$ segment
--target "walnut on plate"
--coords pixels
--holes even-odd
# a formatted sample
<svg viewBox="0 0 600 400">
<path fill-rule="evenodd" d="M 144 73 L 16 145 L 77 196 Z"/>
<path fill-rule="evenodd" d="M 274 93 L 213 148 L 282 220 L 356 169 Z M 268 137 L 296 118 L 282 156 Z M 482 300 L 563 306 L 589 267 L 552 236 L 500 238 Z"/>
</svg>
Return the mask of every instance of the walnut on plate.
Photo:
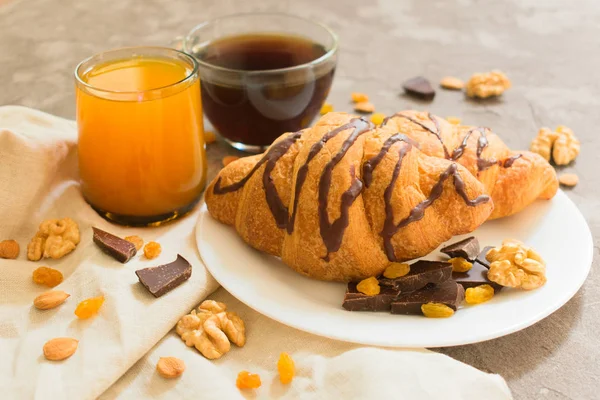
<svg viewBox="0 0 600 400">
<path fill-rule="evenodd" d="M 507 76 L 502 72 L 498 70 L 494 70 L 486 73 L 474 73 L 466 84 L 466 93 L 468 97 L 486 98 L 500 95 L 507 89 L 511 87 L 511 83 Z"/>
<path fill-rule="evenodd" d="M 231 342 L 240 347 L 244 346 L 245 342 L 245 327 L 244 323 L 236 313 L 225 311 L 227 306 L 223 303 L 210 300 L 206 300 L 195 310 L 181 318 L 176 327 L 176 331 L 187 346 L 196 348 L 204 356 L 209 359 L 217 359 L 230 350 Z"/>
<path fill-rule="evenodd" d="M 502 246 L 491 249 L 486 255 L 486 259 L 491 262 L 488 274 L 488 279 L 501 285 L 505 286 L 530 290 L 538 288 L 544 285 L 546 281 L 545 270 L 546 272 L 546 264 L 539 254 L 531 248 L 526 246 L 521 242 L 513 239 L 503 241 Z"/>
<path fill-rule="evenodd" d="M 27 258 L 32 261 L 37 261 L 43 258 L 49 258 L 58 259 L 74 250 L 77 245 L 80 241 L 80 234 L 78 224 L 69 217 L 61 219 L 51 219 L 43 221 L 40 225 L 38 231 L 29 244 L 27 250 Z"/>
</svg>

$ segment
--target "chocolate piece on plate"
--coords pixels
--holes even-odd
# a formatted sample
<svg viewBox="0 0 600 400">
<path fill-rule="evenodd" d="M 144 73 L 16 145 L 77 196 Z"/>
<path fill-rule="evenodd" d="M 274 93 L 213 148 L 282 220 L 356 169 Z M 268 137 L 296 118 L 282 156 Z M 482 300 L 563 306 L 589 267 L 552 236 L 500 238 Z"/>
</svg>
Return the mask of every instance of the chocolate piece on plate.
<svg viewBox="0 0 600 400">
<path fill-rule="evenodd" d="M 435 261 L 429 261 L 421 260 L 410 265 L 410 271 L 407 275 L 393 279 L 386 278 L 382 276 L 379 279 L 380 285 L 385 286 L 393 287 L 403 293 L 414 291 L 422 288 L 429 284 L 439 284 L 451 278 L 452 272 L 452 266 L 449 262 Z"/>
<path fill-rule="evenodd" d="M 421 305 L 432 302 L 437 303 L 442 303 L 456 310 L 462 302 L 464 298 L 464 291 L 463 287 L 452 280 L 448 280 L 438 285 L 430 285 L 420 290 L 408 293 L 403 293 L 399 295 L 397 299 L 391 303 L 391 314 L 422 314 Z"/>
<path fill-rule="evenodd" d="M 480 254 L 477 256 L 476 261 L 483 265 L 485 267 L 489 269 L 491 263 L 486 259 L 486 255 L 488 251 L 494 248 L 494 246 L 488 246 L 484 247 Z"/>
<path fill-rule="evenodd" d="M 470 261 L 472 261 L 476 259 L 480 253 L 480 247 L 477 238 L 472 236 L 460 241 L 442 248 L 440 251 L 445 254 L 452 258 L 457 257 L 461 257 Z"/>
<path fill-rule="evenodd" d="M 397 297 L 400 291 L 391 287 L 381 287 L 381 291 L 378 295 L 370 296 L 359 292 L 356 288 L 357 283 L 349 283 L 342 306 L 349 311 L 390 311 L 391 302 Z"/>
<path fill-rule="evenodd" d="M 403 83 L 403 88 L 407 94 L 424 100 L 432 100 L 435 96 L 435 91 L 432 86 L 430 82 L 425 78 L 421 76 L 417 76 L 408 80 Z"/>
<path fill-rule="evenodd" d="M 93 227 L 93 240 L 100 248 L 104 252 L 122 263 L 126 263 L 135 255 L 137 251 L 134 244 L 100 229 Z"/>
<path fill-rule="evenodd" d="M 466 272 L 452 272 L 452 279 L 461 285 L 465 289 L 482 285 L 487 284 L 493 287 L 496 293 L 502 289 L 502 286 L 494 282 L 490 281 L 487 277 L 488 272 L 488 268 L 483 265 L 477 261 L 475 261 L 472 266 L 470 270 Z"/>
<path fill-rule="evenodd" d="M 178 255 L 176 260 L 168 264 L 137 270 L 136 273 L 141 284 L 155 297 L 160 297 L 178 286 L 190 278 L 192 271 L 192 266 L 187 260 L 180 255 Z"/>
</svg>

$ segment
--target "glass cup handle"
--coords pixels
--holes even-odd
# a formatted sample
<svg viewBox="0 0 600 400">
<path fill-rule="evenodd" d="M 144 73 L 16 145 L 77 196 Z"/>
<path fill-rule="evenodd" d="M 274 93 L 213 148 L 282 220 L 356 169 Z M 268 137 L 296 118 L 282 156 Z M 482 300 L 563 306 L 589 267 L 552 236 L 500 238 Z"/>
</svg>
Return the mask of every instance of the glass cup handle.
<svg viewBox="0 0 600 400">
<path fill-rule="evenodd" d="M 174 38 L 168 43 L 168 47 L 181 51 L 183 51 L 183 45 L 185 37 L 183 36 L 177 36 Z"/>
</svg>

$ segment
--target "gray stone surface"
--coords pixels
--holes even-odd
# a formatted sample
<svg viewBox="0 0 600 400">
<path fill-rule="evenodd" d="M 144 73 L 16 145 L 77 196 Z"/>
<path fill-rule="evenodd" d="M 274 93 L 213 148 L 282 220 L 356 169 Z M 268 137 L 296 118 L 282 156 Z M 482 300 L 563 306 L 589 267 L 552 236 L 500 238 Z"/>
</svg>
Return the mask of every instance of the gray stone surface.
<svg viewBox="0 0 600 400">
<path fill-rule="evenodd" d="M 598 259 L 600 222 L 597 212 L 600 208 L 598 162 L 600 114 L 600 8 L 598 0 L 562 1 L 511 0 L 503 1 L 451 0 L 447 1 L 391 0 L 368 1 L 360 0 L 331 1 L 311 0 L 187 0 L 183 1 L 135 0 L 108 1 L 0 0 L 0 104 L 18 104 L 33 107 L 65 117 L 74 117 L 73 67 L 83 58 L 100 51 L 125 45 L 164 44 L 205 19 L 234 12 L 262 10 L 279 10 L 321 20 L 339 33 L 341 44 L 340 64 L 330 99 L 337 109 L 350 111 L 349 91 L 356 90 L 368 93 L 380 112 L 389 113 L 411 107 L 430 110 L 442 116 L 461 116 L 467 123 L 491 126 L 514 148 L 524 148 L 540 126 L 564 124 L 574 129 L 582 143 L 582 152 L 576 164 L 565 169 L 581 176 L 579 186 L 567 192 L 585 216 L 595 237 L 595 260 L 589 278 L 577 295 L 564 307 L 534 326 L 503 338 L 473 345 L 439 349 L 444 353 L 481 369 L 505 376 L 517 399 L 600 399 L 600 347 L 597 342 L 600 329 L 600 268 Z M 446 74 L 467 78 L 471 72 L 501 68 L 511 77 L 514 87 L 498 100 L 480 103 L 467 100 L 459 93 L 440 90 L 433 103 L 418 103 L 399 95 L 401 81 L 421 73 L 435 82 Z M 234 151 L 219 143 L 210 147 L 211 177 L 218 170 L 221 157 Z"/>
</svg>

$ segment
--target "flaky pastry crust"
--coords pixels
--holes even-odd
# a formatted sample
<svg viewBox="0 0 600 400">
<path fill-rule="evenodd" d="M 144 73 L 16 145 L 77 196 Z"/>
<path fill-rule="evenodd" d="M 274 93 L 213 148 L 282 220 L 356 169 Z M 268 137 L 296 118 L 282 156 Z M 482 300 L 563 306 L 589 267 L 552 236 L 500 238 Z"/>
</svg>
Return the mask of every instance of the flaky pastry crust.
<svg viewBox="0 0 600 400">
<path fill-rule="evenodd" d="M 431 157 L 420 151 L 415 143 L 389 125 L 377 129 L 367 121 L 345 113 L 328 113 L 312 127 L 300 132 L 283 134 L 264 154 L 239 159 L 225 167 L 207 188 L 206 201 L 210 214 L 219 221 L 234 226 L 239 235 L 254 248 L 281 257 L 283 262 L 299 273 L 318 279 L 336 281 L 355 281 L 380 274 L 391 261 L 397 262 L 426 255 L 452 236 L 473 231 L 490 216 L 494 204 L 485 193 L 483 185 L 458 163 L 436 157 Z"/>
</svg>

